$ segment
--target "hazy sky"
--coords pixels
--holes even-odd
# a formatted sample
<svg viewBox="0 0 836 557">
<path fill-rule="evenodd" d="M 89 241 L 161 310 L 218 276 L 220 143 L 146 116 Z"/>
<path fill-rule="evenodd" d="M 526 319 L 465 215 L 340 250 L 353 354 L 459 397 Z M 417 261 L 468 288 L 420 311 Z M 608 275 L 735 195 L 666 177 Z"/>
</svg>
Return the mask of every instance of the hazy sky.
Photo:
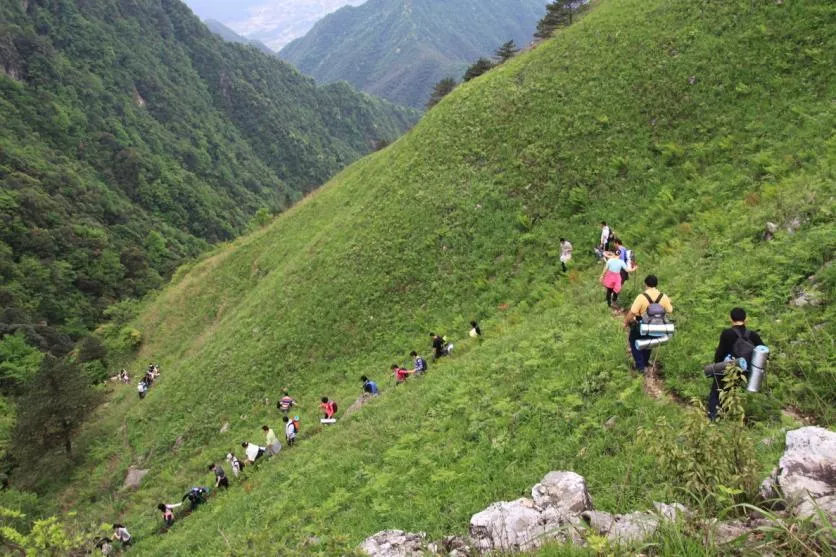
<svg viewBox="0 0 836 557">
<path fill-rule="evenodd" d="M 291 40 L 305 34 L 317 20 L 343 6 L 361 4 L 365 0 L 183 0 L 202 19 L 216 19 L 244 36 L 262 41 L 275 50 L 279 49 Z"/>
</svg>

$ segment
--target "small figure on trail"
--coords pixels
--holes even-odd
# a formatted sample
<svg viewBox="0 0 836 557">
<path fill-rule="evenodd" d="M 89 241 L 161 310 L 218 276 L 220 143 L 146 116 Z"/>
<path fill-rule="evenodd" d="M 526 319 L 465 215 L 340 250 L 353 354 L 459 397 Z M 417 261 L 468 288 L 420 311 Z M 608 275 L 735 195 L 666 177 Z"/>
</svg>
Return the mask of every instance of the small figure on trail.
<svg viewBox="0 0 836 557">
<path fill-rule="evenodd" d="M 120 542 L 122 548 L 125 548 L 131 545 L 132 541 L 132 537 L 124 525 L 117 523 L 112 525 L 114 532 L 112 539 Z"/>
<path fill-rule="evenodd" d="M 130 378 L 128 373 L 126 369 L 122 369 L 120 372 L 119 376 L 119 380 L 124 384 L 130 384 Z"/>
<path fill-rule="evenodd" d="M 279 400 L 277 404 L 277 408 L 282 412 L 286 413 L 290 411 L 290 409 L 298 405 L 295 399 L 289 396 L 289 391 L 285 389 L 283 392 L 283 397 Z"/>
<path fill-rule="evenodd" d="M 225 489 L 229 487 L 228 479 L 225 472 L 222 467 L 214 463 L 213 463 L 208 466 L 209 471 L 214 472 L 216 478 L 215 487 L 218 488 L 223 488 Z"/>
<path fill-rule="evenodd" d="M 190 508 L 193 512 L 200 505 L 206 502 L 206 498 L 208 494 L 208 489 L 204 487 L 192 487 L 181 499 L 181 501 L 188 499 L 190 503 Z"/>
<path fill-rule="evenodd" d="M 650 359 L 651 349 L 639 350 L 636 346 L 636 340 L 644 340 L 652 337 L 640 333 L 640 325 L 644 323 L 652 323 L 656 321 L 664 321 L 674 311 L 669 297 L 658 290 L 658 278 L 654 275 L 648 275 L 645 279 L 646 290 L 637 296 L 630 309 L 625 316 L 624 326 L 630 330 L 628 340 L 632 356 L 635 362 L 636 370 L 640 373 L 644 373 Z"/>
<path fill-rule="evenodd" d="M 731 364 L 737 363 L 748 379 L 752 357 L 756 347 L 764 344 L 758 333 L 747 329 L 746 324 L 747 314 L 743 308 L 737 307 L 730 311 L 731 327 L 722 331 L 714 357 L 714 363 L 727 362 Z M 711 421 L 715 421 L 720 405 L 721 393 L 735 386 L 726 384 L 725 370 L 714 373 L 711 378 L 711 388 L 708 398 L 708 416 Z"/>
<path fill-rule="evenodd" d="M 396 364 L 392 364 L 391 368 L 395 379 L 397 384 L 401 384 L 405 382 L 409 375 L 416 373 L 414 370 L 409 370 L 402 368 Z"/>
<path fill-rule="evenodd" d="M 419 355 L 416 351 L 412 351 L 410 355 L 413 359 L 414 367 L 414 371 L 416 375 L 423 375 L 427 371 L 428 367 L 425 359 Z"/>
<path fill-rule="evenodd" d="M 156 508 L 162 513 L 162 517 L 166 528 L 169 528 L 173 525 L 175 517 L 172 509 L 182 506 L 182 502 L 175 504 L 169 504 L 159 503 Z"/>
<path fill-rule="evenodd" d="M 273 456 L 279 453 L 281 449 L 281 445 L 278 438 L 273 430 L 267 425 L 263 425 L 262 428 L 265 434 L 266 442 L 266 448 L 268 456 Z"/>
<path fill-rule="evenodd" d="M 619 238 L 615 238 L 613 241 L 615 245 L 616 250 L 615 252 L 619 258 L 628 268 L 633 266 L 630 255 L 630 250 L 627 249 Z M 629 280 L 629 274 L 626 270 L 622 270 L 621 273 L 622 285 Z"/>
<path fill-rule="evenodd" d="M 477 321 L 474 320 L 470 322 L 471 328 L 469 332 L 469 336 L 472 338 L 480 338 L 482 333 Z"/>
<path fill-rule="evenodd" d="M 291 418 L 288 416 L 283 416 L 283 421 L 285 425 L 285 432 L 286 440 L 288 447 L 292 447 L 295 443 L 297 435 L 299 431 L 299 424 L 298 417 Z"/>
<path fill-rule="evenodd" d="M 229 461 L 234 476 L 237 478 L 244 467 L 244 465 L 235 455 L 231 452 L 226 455 L 226 459 L 228 463 Z"/>
<path fill-rule="evenodd" d="M 251 464 L 255 463 L 257 459 L 261 458 L 266 451 L 266 448 L 259 446 L 255 444 L 246 442 L 242 442 L 241 446 L 245 449 L 245 453 L 248 463 Z"/>
<path fill-rule="evenodd" d="M 606 290 L 606 300 L 608 307 L 612 307 L 615 303 L 617 305 L 618 295 L 622 288 L 622 272 L 627 273 L 635 271 L 635 267 L 629 267 L 619 257 L 612 255 L 607 255 L 607 260 L 603 269 L 599 280 Z"/>
<path fill-rule="evenodd" d="M 444 356 L 449 355 L 453 348 L 453 345 L 447 342 L 445 338 L 433 332 L 429 332 L 430 336 L 432 339 L 432 347 L 434 351 L 433 360 L 436 360 Z"/>
<path fill-rule="evenodd" d="M 379 390 L 377 385 L 374 381 L 370 380 L 366 375 L 361 376 L 361 380 L 363 384 L 363 392 L 373 396 L 377 396 L 379 394 Z"/>
<path fill-rule="evenodd" d="M 337 406 L 336 402 L 328 400 L 328 397 L 322 397 L 321 400 L 320 407 L 323 411 L 325 420 L 333 420 L 335 415 L 337 411 Z"/>
<path fill-rule="evenodd" d="M 609 245 L 612 237 L 612 233 L 610 228 L 604 220 L 600 223 L 602 227 L 600 237 L 599 245 L 599 249 L 603 252 L 609 251 L 610 247 Z"/>
<path fill-rule="evenodd" d="M 560 238 L 560 247 L 561 251 L 560 256 L 560 260 L 563 272 L 566 272 L 568 270 L 566 265 L 572 258 L 573 246 L 569 241 L 564 238 Z"/>
<path fill-rule="evenodd" d="M 140 400 L 145 398 L 148 388 L 148 386 L 144 378 L 139 381 L 137 389 L 139 398 Z"/>
</svg>

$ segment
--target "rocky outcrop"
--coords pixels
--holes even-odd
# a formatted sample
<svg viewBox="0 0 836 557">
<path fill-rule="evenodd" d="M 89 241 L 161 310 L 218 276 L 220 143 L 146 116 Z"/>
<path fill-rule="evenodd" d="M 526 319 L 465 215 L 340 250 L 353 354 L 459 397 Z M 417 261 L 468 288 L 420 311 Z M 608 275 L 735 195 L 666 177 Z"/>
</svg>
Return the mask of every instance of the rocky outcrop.
<svg viewBox="0 0 836 557">
<path fill-rule="evenodd" d="M 815 515 L 817 509 L 822 509 L 830 517 L 830 521 L 836 523 L 836 444 L 836 433 L 820 427 L 810 426 L 786 432 L 786 449 L 777 466 L 761 486 L 761 495 L 767 500 L 782 497 L 792 512 L 799 516 L 804 517 Z"/>
<path fill-rule="evenodd" d="M 361 546 L 361 550 L 371 557 L 420 557 L 428 553 L 430 549 L 426 539 L 426 534 L 422 533 L 410 533 L 399 530 L 389 530 L 380 532 L 369 538 L 367 538 Z"/>
<path fill-rule="evenodd" d="M 144 476 L 148 474 L 151 471 L 147 469 L 140 469 L 131 465 L 128 470 L 123 488 L 126 489 L 138 489 Z"/>
</svg>

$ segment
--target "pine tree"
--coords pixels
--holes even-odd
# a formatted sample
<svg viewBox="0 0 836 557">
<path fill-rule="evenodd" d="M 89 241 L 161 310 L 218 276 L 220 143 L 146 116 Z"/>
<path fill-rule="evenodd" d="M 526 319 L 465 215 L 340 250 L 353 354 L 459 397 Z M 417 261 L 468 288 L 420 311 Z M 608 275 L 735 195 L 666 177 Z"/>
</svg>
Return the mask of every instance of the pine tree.
<svg viewBox="0 0 836 557">
<path fill-rule="evenodd" d="M 467 82 L 485 73 L 494 67 L 493 62 L 486 58 L 479 58 L 475 63 L 468 68 L 463 78 L 463 81 Z"/>
<path fill-rule="evenodd" d="M 457 84 L 454 78 L 448 77 L 438 82 L 435 86 L 431 96 L 427 104 L 427 109 L 430 109 L 443 99 L 448 94 L 454 90 Z"/>
<path fill-rule="evenodd" d="M 77 364 L 46 354 L 37 373 L 31 380 L 18 405 L 18 414 L 14 437 L 15 450 L 23 462 L 33 462 L 62 446 L 67 456 L 72 456 L 72 439 L 86 417 L 94 410 L 101 400 L 101 395 L 95 391 L 86 375 Z"/>
<path fill-rule="evenodd" d="M 546 5 L 547 13 L 537 24 L 537 29 L 534 36 L 542 39 L 549 38 L 557 28 L 570 26 L 573 22 L 574 14 L 582 8 L 584 4 L 576 0 L 556 0 Z"/>
<path fill-rule="evenodd" d="M 495 52 L 495 57 L 498 61 L 499 65 L 514 57 L 519 51 L 514 41 L 510 40 L 498 48 Z"/>
</svg>

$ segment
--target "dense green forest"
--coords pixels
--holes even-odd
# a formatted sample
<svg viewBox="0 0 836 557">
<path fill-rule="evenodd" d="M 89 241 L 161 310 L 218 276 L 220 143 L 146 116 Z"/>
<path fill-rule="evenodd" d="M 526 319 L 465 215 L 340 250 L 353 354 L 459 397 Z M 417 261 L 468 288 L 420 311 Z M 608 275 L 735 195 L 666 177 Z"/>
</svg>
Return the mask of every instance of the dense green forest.
<svg viewBox="0 0 836 557">
<path fill-rule="evenodd" d="M 160 285 L 180 262 L 205 250 L 207 244 L 231 239 L 242 231 L 259 208 L 276 214 L 379 143 L 393 140 L 414 121 L 414 115 L 341 85 L 319 87 L 285 63 L 247 47 L 229 44 L 209 32 L 184 4 L 176 0 L 109 1 L 17 0 L 0 4 L 0 275 L 0 335 L 23 327 L 31 343 L 43 347 L 54 345 L 62 332 L 77 337 L 101 319 L 103 309 L 116 300 L 139 297 Z"/>
<path fill-rule="evenodd" d="M 386 528 L 428 533 L 432 539 L 467 533 L 469 518 L 492 503 L 520 498 L 550 470 L 571 470 L 586 477 L 597 510 L 619 514 L 650 508 L 655 501 L 685 503 L 694 515 L 645 542 L 619 546 L 591 534 L 586 548 L 560 546 L 541 555 L 827 555 L 827 528 L 790 521 L 753 537 L 754 547 L 718 543 L 711 530 L 716 518 L 747 518 L 737 503 L 761 504 L 757 487 L 783 454 L 785 434 L 805 420 L 832 429 L 836 423 L 834 175 L 836 171 L 834 92 L 836 4 L 815 0 L 705 3 L 688 0 L 603 0 L 553 38 L 454 89 L 399 141 L 358 161 L 267 226 L 212 250 L 177 274 L 159 295 L 117 318 L 143 338 L 128 365 L 133 372 L 155 360 L 164 374 L 142 401 L 134 386 L 113 385 L 106 401 L 73 439 L 73 458 L 58 444 L 28 464 L 0 495 L 0 506 L 28 511 L 32 517 L 60 513 L 64 525 L 88 544 L 117 521 L 127 525 L 136 540 L 128 555 L 352 555 L 364 538 Z M 622 316 L 606 306 L 596 255 L 601 220 L 607 220 L 635 254 L 639 267 L 620 295 L 623 306 L 640 294 L 643 276 L 654 273 L 673 304 L 674 339 L 656 351 L 658 385 L 632 371 Z M 702 365 L 711 361 L 731 308 L 740 305 L 772 352 L 762 392 L 735 391 L 735 409 L 711 424 L 699 406 L 709 391 Z M 262 424 L 283 431 L 276 402 L 284 386 L 299 401 L 300 435 L 297 444 L 231 478 L 229 490 L 216 490 L 207 465 L 264 438 Z M 426 374 L 395 387 L 390 364 L 412 367 L 410 351 L 430 352 L 429 330 L 444 334 L 456 345 L 452 355 L 431 363 Z M 178 508 L 174 526 L 164 531 L 156 504 L 174 502 L 194 485 L 212 487 L 211 501 L 190 514 Z M 382 394 L 351 414 L 364 373 L 377 382 Z M 338 423 L 323 428 L 317 403 L 323 395 L 339 402 Z M 561 236 L 576 246 L 567 273 L 559 264 Z M 148 470 L 137 489 L 124 486 L 130 471 Z M 471 319 L 480 321 L 483 337 L 468 337 Z"/>
<path fill-rule="evenodd" d="M 502 44 L 511 39 L 522 46 L 530 43 L 537 22 L 545 13 L 545 0 L 447 0 L 443 2 L 432 0 L 370 0 L 357 7 L 345 7 L 323 18 L 305 36 L 290 43 L 280 51 L 280 56 L 296 65 L 301 71 L 325 83 L 344 80 L 369 93 L 412 107 L 423 108 L 430 97 L 433 85 L 445 77 L 460 78 L 468 65 L 479 57 L 489 55 Z"/>
</svg>

